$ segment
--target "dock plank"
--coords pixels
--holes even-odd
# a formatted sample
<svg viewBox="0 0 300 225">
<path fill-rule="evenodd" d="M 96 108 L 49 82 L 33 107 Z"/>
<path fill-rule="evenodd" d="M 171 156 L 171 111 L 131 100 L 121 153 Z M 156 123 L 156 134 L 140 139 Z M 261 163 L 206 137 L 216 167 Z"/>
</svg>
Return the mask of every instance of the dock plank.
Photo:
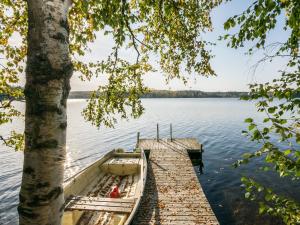
<svg viewBox="0 0 300 225">
<path fill-rule="evenodd" d="M 189 138 L 183 139 L 166 139 L 157 141 L 156 139 L 140 139 L 136 146 L 141 149 L 149 150 L 148 172 L 144 195 L 141 202 L 139 209 L 133 221 L 132 225 L 148 225 L 153 224 L 170 225 L 192 224 L 203 225 L 220 225 L 205 195 L 199 182 L 191 161 L 189 157 L 189 152 L 193 151 L 198 152 L 202 151 L 202 146 L 196 139 Z"/>
</svg>

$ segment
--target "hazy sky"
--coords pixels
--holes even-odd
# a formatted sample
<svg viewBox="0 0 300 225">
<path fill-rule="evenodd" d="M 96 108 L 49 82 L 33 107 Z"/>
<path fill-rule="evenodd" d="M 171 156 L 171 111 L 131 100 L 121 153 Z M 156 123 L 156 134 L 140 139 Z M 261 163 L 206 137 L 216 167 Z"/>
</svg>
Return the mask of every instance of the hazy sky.
<svg viewBox="0 0 300 225">
<path fill-rule="evenodd" d="M 212 61 L 213 67 L 217 74 L 217 77 L 212 77 L 208 78 L 191 75 L 191 78 L 186 87 L 181 81 L 175 80 L 166 86 L 164 81 L 164 77 L 158 72 L 147 74 L 144 78 L 144 82 L 148 87 L 158 89 L 170 89 L 174 90 L 183 89 L 193 89 L 207 91 L 247 91 L 247 84 L 254 82 L 262 82 L 270 80 L 278 75 L 277 71 L 284 66 L 284 61 L 279 59 L 261 66 L 254 73 L 253 66 L 262 56 L 262 52 L 259 52 L 253 56 L 249 56 L 245 55 L 246 48 L 237 50 L 226 47 L 226 43 L 218 41 L 217 39 L 219 35 L 224 34 L 223 25 L 227 18 L 230 16 L 241 13 L 252 1 L 240 0 L 236 0 L 220 6 L 213 11 L 212 17 L 214 32 L 205 34 L 205 38 L 217 44 L 212 50 L 215 57 Z M 97 41 L 91 45 L 92 52 L 85 56 L 85 60 L 89 61 L 90 60 L 94 61 L 104 59 L 110 52 L 113 43 L 110 38 L 99 33 L 97 36 Z M 71 83 L 72 90 L 93 90 L 101 83 L 105 83 L 105 79 L 94 79 L 90 82 L 83 82 L 78 79 L 78 74 L 74 74 Z M 281 26 L 280 26 L 269 34 L 269 41 L 271 42 L 283 40 L 286 38 Z M 126 56 L 131 58 L 135 57 L 135 53 L 133 49 L 129 54 L 128 52 Z M 279 22 L 282 26 L 283 22 L 283 18 Z"/>
</svg>

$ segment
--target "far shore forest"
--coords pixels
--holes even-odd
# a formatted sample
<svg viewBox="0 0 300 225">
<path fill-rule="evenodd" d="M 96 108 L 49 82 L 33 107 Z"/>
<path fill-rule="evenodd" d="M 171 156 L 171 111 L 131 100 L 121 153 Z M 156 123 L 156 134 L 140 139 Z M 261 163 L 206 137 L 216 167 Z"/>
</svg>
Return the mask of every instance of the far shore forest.
<svg viewBox="0 0 300 225">
<path fill-rule="evenodd" d="M 248 94 L 247 92 L 238 92 L 234 91 L 228 92 L 206 92 L 198 90 L 179 90 L 175 91 L 167 90 L 151 90 L 142 95 L 141 98 L 239 98 Z M 89 99 L 92 92 L 90 91 L 72 91 L 71 93 L 70 91 L 69 99 Z"/>
</svg>

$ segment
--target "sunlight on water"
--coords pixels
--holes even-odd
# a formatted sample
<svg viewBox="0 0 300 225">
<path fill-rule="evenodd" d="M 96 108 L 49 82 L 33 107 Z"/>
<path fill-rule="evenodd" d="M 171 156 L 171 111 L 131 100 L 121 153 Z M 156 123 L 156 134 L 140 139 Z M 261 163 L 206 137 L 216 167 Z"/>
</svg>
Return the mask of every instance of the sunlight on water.
<svg viewBox="0 0 300 225">
<path fill-rule="evenodd" d="M 81 166 L 77 165 L 77 163 L 72 159 L 72 155 L 70 151 L 69 150 L 69 146 L 67 146 L 66 149 L 67 151 L 65 165 L 65 180 L 66 180 L 74 175 L 79 171 Z"/>
</svg>

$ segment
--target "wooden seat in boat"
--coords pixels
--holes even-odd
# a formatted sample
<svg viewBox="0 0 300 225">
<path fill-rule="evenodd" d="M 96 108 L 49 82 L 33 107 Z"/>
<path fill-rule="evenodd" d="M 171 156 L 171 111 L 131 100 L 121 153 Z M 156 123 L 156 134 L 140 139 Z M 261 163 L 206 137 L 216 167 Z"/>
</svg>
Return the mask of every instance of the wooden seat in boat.
<svg viewBox="0 0 300 225">
<path fill-rule="evenodd" d="M 116 198 L 91 197 L 83 196 L 74 196 L 70 198 L 69 199 L 69 200 L 67 204 L 66 203 L 65 211 L 79 210 L 82 211 L 95 211 L 110 212 L 125 213 L 129 213 L 131 212 L 133 208 L 135 203 L 135 199 L 133 198 L 128 199 Z"/>
<path fill-rule="evenodd" d="M 129 175 L 137 173 L 140 167 L 141 158 L 129 158 L 115 157 L 108 160 L 104 163 L 101 165 L 101 169 L 106 172 L 118 175 Z"/>
</svg>

